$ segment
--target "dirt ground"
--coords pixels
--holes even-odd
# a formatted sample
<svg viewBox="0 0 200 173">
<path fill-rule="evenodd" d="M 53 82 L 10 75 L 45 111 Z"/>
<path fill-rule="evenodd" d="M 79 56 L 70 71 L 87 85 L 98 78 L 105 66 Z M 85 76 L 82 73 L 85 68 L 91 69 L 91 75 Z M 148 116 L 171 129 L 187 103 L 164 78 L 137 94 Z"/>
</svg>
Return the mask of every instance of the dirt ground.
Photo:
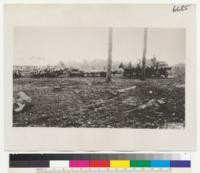
<svg viewBox="0 0 200 173">
<path fill-rule="evenodd" d="M 183 80 L 173 79 L 148 79 L 144 81 L 133 79 L 129 79 L 113 78 L 111 83 L 105 83 L 105 78 L 80 78 L 44 78 L 40 79 L 26 78 L 14 79 L 14 89 L 13 93 L 15 97 L 17 92 L 22 91 L 32 98 L 32 106 L 19 113 L 13 113 L 13 126 L 18 127 L 72 127 L 115 128 L 184 128 L 185 124 L 185 91 L 184 87 L 177 87 L 177 85 L 185 84 Z M 119 89 L 120 89 L 136 86 L 136 88 L 123 92 L 119 92 Z M 61 87 L 61 90 L 55 90 L 56 86 Z"/>
</svg>

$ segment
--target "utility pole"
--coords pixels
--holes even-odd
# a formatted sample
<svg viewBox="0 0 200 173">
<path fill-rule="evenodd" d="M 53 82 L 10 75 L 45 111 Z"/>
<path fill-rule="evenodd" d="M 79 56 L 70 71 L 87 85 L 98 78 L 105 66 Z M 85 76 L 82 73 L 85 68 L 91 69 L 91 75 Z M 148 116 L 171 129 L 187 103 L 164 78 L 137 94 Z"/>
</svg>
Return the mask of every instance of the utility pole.
<svg viewBox="0 0 200 173">
<path fill-rule="evenodd" d="M 109 28 L 108 39 L 108 58 L 107 67 L 106 82 L 110 83 L 109 82 L 111 81 L 111 77 L 112 63 L 112 35 L 113 33 L 112 28 Z"/>
<path fill-rule="evenodd" d="M 142 73 L 141 80 L 145 80 L 145 76 L 146 76 L 145 72 L 146 64 L 146 59 L 147 45 L 147 33 L 148 31 L 146 27 L 144 30 L 144 43 L 143 52 L 142 67 Z"/>
</svg>

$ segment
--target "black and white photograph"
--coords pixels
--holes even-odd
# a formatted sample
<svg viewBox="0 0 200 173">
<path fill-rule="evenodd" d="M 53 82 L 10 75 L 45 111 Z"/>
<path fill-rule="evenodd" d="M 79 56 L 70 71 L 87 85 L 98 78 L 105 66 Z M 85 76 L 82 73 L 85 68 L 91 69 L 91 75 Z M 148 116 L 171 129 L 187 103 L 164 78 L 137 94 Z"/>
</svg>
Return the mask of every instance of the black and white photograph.
<svg viewBox="0 0 200 173">
<path fill-rule="evenodd" d="M 13 33 L 13 127 L 38 127 L 89 128 L 124 128 L 147 129 L 181 129 L 185 128 L 185 58 L 186 32 L 184 28 L 115 27 L 55 27 L 33 26 L 23 26 L 19 27 L 15 27 Z"/>
<path fill-rule="evenodd" d="M 82 4 L 51 4 L 15 5 L 7 4 L 4 11 L 4 28 L 5 98 L 5 149 L 16 151 L 38 151 L 42 149 L 46 151 L 159 151 L 179 151 L 195 149 L 196 143 L 196 81 L 197 77 L 196 58 L 196 20 L 195 5 L 188 6 L 186 10 L 180 11 L 182 4 Z"/>
</svg>

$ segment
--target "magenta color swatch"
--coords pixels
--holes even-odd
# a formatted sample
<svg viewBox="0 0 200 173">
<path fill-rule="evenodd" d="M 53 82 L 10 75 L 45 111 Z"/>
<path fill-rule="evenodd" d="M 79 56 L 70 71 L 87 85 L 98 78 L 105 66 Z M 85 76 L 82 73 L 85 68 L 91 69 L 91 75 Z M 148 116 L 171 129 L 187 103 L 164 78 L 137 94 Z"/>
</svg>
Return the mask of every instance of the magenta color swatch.
<svg viewBox="0 0 200 173">
<path fill-rule="evenodd" d="M 89 167 L 89 160 L 70 160 L 69 163 L 69 167 Z"/>
</svg>

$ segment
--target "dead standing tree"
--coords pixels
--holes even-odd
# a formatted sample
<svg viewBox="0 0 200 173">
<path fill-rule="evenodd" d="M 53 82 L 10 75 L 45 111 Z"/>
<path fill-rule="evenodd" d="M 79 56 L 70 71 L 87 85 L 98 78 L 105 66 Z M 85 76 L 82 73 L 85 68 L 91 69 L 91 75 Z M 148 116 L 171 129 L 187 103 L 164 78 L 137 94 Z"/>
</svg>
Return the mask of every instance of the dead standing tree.
<svg viewBox="0 0 200 173">
<path fill-rule="evenodd" d="M 146 71 L 146 68 L 145 70 L 146 66 L 146 59 L 147 45 L 147 28 L 145 28 L 144 31 L 144 45 L 143 52 L 142 67 L 142 73 L 141 80 L 145 80 L 145 79 L 146 73 L 145 75 Z"/>
<path fill-rule="evenodd" d="M 111 77 L 112 63 L 112 35 L 113 33 L 112 28 L 109 28 L 108 39 L 108 60 L 107 67 L 106 82 L 110 83 L 109 82 L 111 81 Z"/>
</svg>

